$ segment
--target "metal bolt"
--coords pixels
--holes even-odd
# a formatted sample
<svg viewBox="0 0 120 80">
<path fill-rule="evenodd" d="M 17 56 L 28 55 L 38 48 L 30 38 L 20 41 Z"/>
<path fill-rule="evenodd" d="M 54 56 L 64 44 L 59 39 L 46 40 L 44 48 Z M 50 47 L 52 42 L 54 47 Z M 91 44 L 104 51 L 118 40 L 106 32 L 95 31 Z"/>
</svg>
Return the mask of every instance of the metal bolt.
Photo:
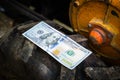
<svg viewBox="0 0 120 80">
<path fill-rule="evenodd" d="M 74 2 L 74 6 L 77 7 L 81 6 L 80 5 L 79 1 L 78 0 Z"/>
<path fill-rule="evenodd" d="M 88 28 L 91 28 L 92 26 L 92 24 L 88 24 Z"/>
</svg>

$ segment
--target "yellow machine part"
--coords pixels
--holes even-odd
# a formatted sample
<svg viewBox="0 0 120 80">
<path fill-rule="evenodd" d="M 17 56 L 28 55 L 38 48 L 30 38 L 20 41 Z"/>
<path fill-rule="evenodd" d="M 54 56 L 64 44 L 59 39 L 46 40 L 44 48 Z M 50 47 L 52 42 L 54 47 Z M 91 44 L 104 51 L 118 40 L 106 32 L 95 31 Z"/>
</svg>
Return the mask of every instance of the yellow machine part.
<svg viewBox="0 0 120 80">
<path fill-rule="evenodd" d="M 88 38 L 89 39 L 90 47 L 98 53 L 103 56 L 110 59 L 116 60 L 116 62 L 120 63 L 120 0 L 72 0 L 70 4 L 70 8 L 69 12 L 70 22 L 74 29 L 74 31 L 78 32 L 82 34 Z"/>
</svg>

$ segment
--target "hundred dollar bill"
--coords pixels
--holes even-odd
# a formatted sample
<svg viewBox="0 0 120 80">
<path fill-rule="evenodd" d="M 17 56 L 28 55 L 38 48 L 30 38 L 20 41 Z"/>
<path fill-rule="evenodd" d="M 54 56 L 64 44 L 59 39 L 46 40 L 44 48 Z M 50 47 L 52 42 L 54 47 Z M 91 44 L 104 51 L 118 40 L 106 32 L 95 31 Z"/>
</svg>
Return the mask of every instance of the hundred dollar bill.
<svg viewBox="0 0 120 80">
<path fill-rule="evenodd" d="M 24 36 L 34 43 L 35 44 L 44 50 L 50 55 L 63 65 L 68 68 L 72 70 L 73 69 L 79 64 L 87 57 L 92 53 L 91 51 L 85 48 L 74 41 L 67 36 L 62 33 L 59 31 L 55 29 L 43 21 L 41 21 L 41 22 L 34 26 L 33 27 L 22 34 Z"/>
</svg>

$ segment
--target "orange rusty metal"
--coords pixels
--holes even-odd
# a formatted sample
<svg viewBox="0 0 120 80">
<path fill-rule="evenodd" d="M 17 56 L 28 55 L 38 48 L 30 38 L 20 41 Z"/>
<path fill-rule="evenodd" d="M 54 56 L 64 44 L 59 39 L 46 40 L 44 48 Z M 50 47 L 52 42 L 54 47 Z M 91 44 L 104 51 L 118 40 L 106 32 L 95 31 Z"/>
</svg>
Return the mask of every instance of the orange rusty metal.
<svg viewBox="0 0 120 80">
<path fill-rule="evenodd" d="M 71 0 L 73 1 L 70 3 L 70 7 L 69 12 L 70 22 L 74 29 L 74 31 L 82 33 L 80 32 L 82 32 L 86 34 L 86 32 L 90 32 L 88 30 L 87 24 L 88 26 L 89 21 L 94 17 L 101 18 L 99 19 L 104 19 L 107 9 L 107 5 L 101 1 L 97 0 Z M 76 6 L 76 1 L 77 1 L 77 5 L 79 2 L 79 6 Z"/>
<path fill-rule="evenodd" d="M 72 0 L 70 4 L 70 8 L 69 12 L 70 22 L 75 31 L 80 33 L 81 34 L 82 34 L 88 38 L 90 42 L 90 47 L 95 51 L 101 55 L 110 59 L 117 60 L 120 64 L 120 0 Z M 90 24 L 92 26 L 87 26 Z"/>
<path fill-rule="evenodd" d="M 100 29 L 99 28 L 95 28 L 90 32 L 89 36 L 93 43 L 99 45 L 103 44 L 104 43 L 106 38 L 106 34 Z"/>
<path fill-rule="evenodd" d="M 109 0 L 109 3 L 113 6 L 120 10 L 120 0 Z"/>
<path fill-rule="evenodd" d="M 90 47 L 94 50 L 99 54 L 110 59 L 113 59 L 118 61 L 119 63 L 120 61 L 117 60 L 120 60 L 120 56 L 119 49 L 120 51 L 119 42 L 118 43 L 117 40 L 120 40 L 118 36 L 116 35 L 119 34 L 119 29 L 115 29 L 118 27 L 113 27 L 113 30 L 110 24 L 105 24 L 102 20 L 94 18 L 89 22 L 89 25 L 93 26 L 89 28 L 93 28 L 88 30 L 90 31 L 88 34 L 90 35 L 91 30 L 92 32 L 95 28 L 96 29 L 98 30 L 99 28 L 99 32 L 102 36 L 102 37 L 104 40 L 105 41 L 101 44 L 97 45 L 93 42 L 90 42 Z M 114 46 L 112 45 L 110 44 L 114 44 Z M 116 41 L 117 43 L 116 45 Z"/>
</svg>

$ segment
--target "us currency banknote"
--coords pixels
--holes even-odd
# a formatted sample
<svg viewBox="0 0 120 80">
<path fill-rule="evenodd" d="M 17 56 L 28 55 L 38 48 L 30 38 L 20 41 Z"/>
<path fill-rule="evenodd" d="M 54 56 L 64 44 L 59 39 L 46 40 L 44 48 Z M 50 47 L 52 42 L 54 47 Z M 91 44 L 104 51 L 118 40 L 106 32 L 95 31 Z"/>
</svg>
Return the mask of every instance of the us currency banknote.
<svg viewBox="0 0 120 80">
<path fill-rule="evenodd" d="M 23 33 L 22 35 L 31 41 L 38 46 L 44 50 L 55 59 L 63 65 L 68 68 L 72 70 L 73 69 L 85 59 L 92 53 L 91 51 L 87 49 L 80 45 L 64 34 L 59 31 L 55 29 L 54 28 L 43 21 L 41 21 L 41 22 L 34 26 L 30 29 Z"/>
</svg>

